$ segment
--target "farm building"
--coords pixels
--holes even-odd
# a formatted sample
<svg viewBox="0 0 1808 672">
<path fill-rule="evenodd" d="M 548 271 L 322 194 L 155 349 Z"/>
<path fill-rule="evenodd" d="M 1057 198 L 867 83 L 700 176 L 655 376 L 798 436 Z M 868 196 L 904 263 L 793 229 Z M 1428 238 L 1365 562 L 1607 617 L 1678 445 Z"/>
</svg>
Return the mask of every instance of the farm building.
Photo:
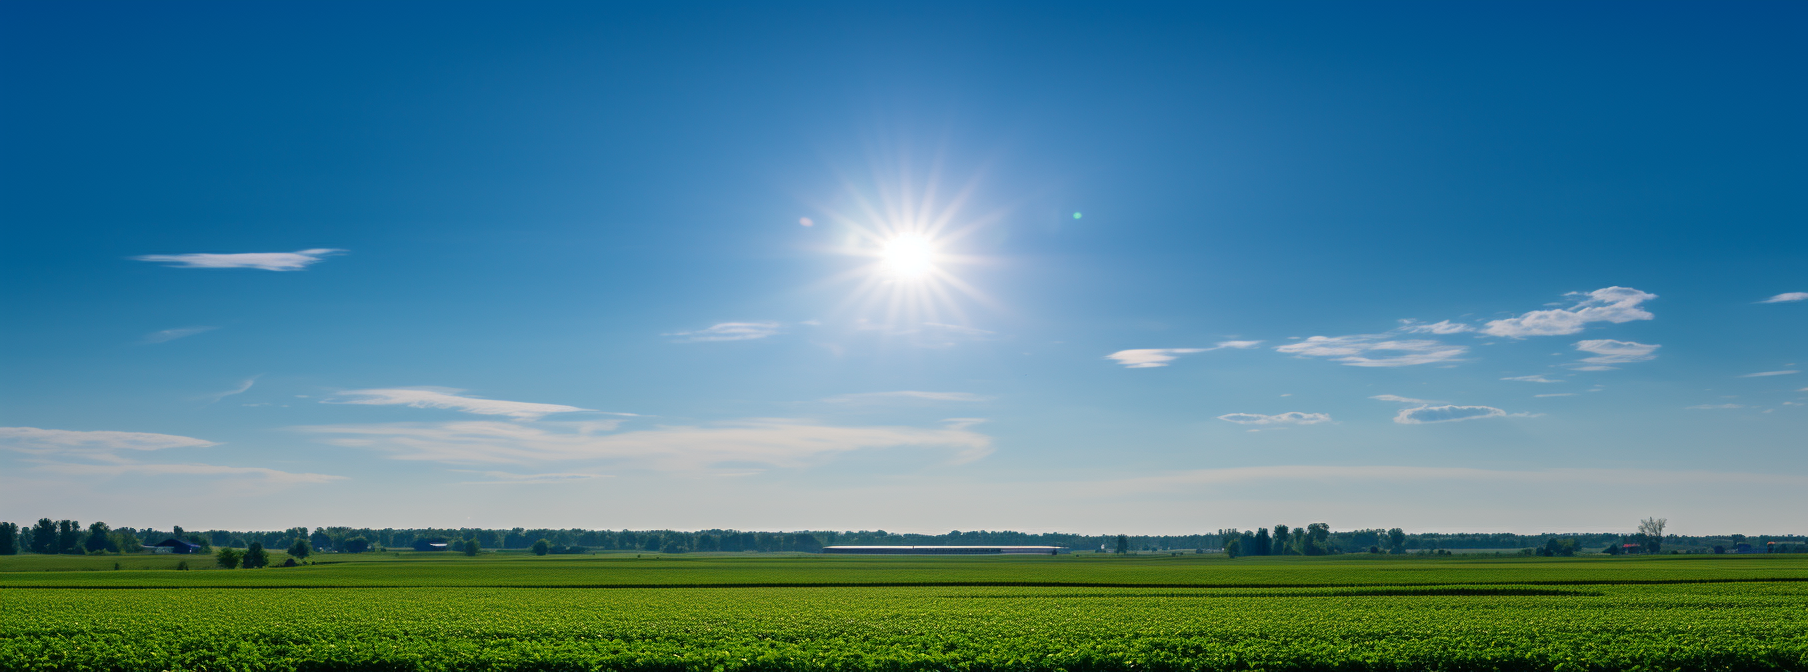
<svg viewBox="0 0 1808 672">
<path fill-rule="evenodd" d="M 191 554 L 198 553 L 202 550 L 199 545 L 171 537 L 150 547 L 153 553 L 164 554 Z"/>
<path fill-rule="evenodd" d="M 901 555 L 995 555 L 1018 554 L 1053 555 L 1069 552 L 1068 548 L 1053 546 L 829 546 L 822 549 L 822 553 L 835 554 Z"/>
</svg>

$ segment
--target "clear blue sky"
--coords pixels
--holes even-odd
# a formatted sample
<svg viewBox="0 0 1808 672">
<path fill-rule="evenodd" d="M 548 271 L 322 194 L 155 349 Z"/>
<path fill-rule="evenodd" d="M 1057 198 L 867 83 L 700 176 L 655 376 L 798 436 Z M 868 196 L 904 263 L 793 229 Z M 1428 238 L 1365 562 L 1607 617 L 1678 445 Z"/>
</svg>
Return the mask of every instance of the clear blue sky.
<svg viewBox="0 0 1808 672">
<path fill-rule="evenodd" d="M 0 8 L 0 520 L 73 517 L 122 525 L 277 529 L 293 525 L 1193 532 L 1281 523 L 1424 530 L 1629 531 L 1640 517 L 1668 517 L 1675 532 L 1801 533 L 1808 496 L 1808 81 L 1808 8 L 1800 3 L 775 4 L 387 3 L 360 5 L 11 2 Z"/>
</svg>

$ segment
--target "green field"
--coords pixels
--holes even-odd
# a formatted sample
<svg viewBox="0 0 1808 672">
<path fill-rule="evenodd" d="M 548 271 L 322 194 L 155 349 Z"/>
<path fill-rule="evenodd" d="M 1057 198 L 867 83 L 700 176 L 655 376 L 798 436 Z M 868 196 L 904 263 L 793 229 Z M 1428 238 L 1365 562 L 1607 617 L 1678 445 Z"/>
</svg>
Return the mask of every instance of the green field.
<svg viewBox="0 0 1808 672">
<path fill-rule="evenodd" d="M 1221 556 L 896 557 L 784 556 L 464 556 L 407 554 L 316 557 L 320 564 L 284 569 L 232 570 L 132 569 L 118 557 L 12 556 L 0 560 L 0 667 L 9 670 L 1197 670 L 1224 669 L 1309 670 L 1808 670 L 1808 556 L 1592 558 L 1373 557 L 1225 559 Z"/>
</svg>

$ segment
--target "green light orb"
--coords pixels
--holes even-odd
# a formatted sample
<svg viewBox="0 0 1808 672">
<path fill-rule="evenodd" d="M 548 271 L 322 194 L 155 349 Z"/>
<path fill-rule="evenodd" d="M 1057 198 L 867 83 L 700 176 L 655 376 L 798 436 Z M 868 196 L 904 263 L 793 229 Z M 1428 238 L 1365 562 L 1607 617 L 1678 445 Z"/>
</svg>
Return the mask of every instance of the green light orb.
<svg viewBox="0 0 1808 672">
<path fill-rule="evenodd" d="M 1074 212 L 1073 214 L 1073 218 L 1077 220 L 1082 218 L 1082 213 L 1078 212 Z"/>
</svg>

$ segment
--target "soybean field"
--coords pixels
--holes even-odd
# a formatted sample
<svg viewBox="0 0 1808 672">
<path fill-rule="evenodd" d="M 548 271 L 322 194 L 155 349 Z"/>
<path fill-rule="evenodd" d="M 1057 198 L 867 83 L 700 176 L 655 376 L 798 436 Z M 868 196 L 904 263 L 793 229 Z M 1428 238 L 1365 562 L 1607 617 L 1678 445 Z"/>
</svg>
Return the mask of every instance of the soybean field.
<svg viewBox="0 0 1808 672">
<path fill-rule="evenodd" d="M 461 556 L 407 554 L 326 557 L 301 567 L 242 570 L 113 569 L 109 558 L 71 558 L 54 569 L 0 557 L 0 667 L 12 670 L 1331 670 L 1808 670 L 1808 559 L 1793 556 L 1592 558 L 1342 556 L 1226 559 L 1222 556 L 884 557 L 793 556 Z"/>
</svg>

